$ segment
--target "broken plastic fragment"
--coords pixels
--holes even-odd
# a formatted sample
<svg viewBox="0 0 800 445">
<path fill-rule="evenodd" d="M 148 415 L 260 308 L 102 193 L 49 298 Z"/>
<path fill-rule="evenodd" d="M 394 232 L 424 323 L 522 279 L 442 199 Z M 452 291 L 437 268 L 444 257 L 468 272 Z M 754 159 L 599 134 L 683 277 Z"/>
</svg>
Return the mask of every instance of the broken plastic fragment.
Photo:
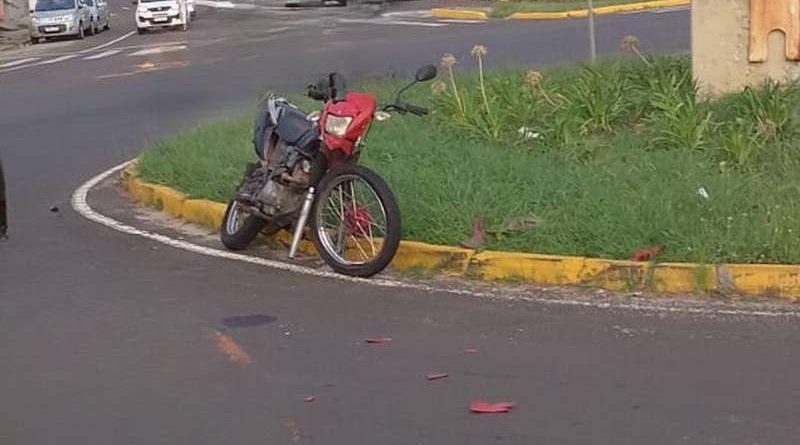
<svg viewBox="0 0 800 445">
<path fill-rule="evenodd" d="M 478 351 L 478 349 L 476 348 L 468 348 L 464 350 L 466 351 L 464 352 L 469 353 L 477 353 Z"/>
<path fill-rule="evenodd" d="M 634 252 L 631 259 L 634 261 L 648 261 L 652 259 L 662 251 L 664 250 L 664 245 L 656 245 L 639 249 Z"/>
<path fill-rule="evenodd" d="M 304 398 L 304 402 L 309 403 L 314 402 L 315 400 L 315 396 L 311 395 L 308 396 Z"/>
<path fill-rule="evenodd" d="M 515 402 L 503 402 L 491 403 L 483 401 L 474 401 L 470 406 L 470 411 L 474 413 L 504 413 L 508 412 L 515 407 Z"/>
<path fill-rule="evenodd" d="M 518 134 L 524 139 L 538 139 L 541 137 L 541 133 L 535 131 L 531 128 L 523 126 L 524 127 L 519 128 L 518 130 Z"/>
<path fill-rule="evenodd" d="M 469 237 L 459 242 L 460 246 L 469 249 L 478 249 L 483 245 L 486 233 L 485 226 L 485 219 L 483 215 L 478 215 L 473 222 L 472 235 Z"/>
</svg>

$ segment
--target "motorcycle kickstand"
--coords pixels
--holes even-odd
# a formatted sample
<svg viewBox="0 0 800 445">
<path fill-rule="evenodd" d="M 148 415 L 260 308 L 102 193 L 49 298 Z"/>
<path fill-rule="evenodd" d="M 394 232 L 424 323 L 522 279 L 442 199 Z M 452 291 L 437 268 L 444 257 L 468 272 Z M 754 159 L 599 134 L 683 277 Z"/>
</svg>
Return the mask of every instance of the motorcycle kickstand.
<svg viewBox="0 0 800 445">
<path fill-rule="evenodd" d="M 315 191 L 314 187 L 310 187 L 307 193 L 294 231 L 288 259 L 294 259 L 296 255 L 303 233 L 305 227 L 311 210 L 315 195 Z"/>
</svg>

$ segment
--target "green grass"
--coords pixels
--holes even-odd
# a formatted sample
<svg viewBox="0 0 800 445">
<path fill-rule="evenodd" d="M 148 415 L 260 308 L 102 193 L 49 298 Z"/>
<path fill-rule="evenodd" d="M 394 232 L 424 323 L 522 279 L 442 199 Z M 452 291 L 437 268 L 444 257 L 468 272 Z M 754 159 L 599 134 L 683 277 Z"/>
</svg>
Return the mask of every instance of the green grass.
<svg viewBox="0 0 800 445">
<path fill-rule="evenodd" d="M 434 113 L 427 118 L 399 117 L 375 125 L 361 161 L 388 180 L 400 201 L 405 238 L 452 245 L 469 235 L 474 217 L 485 214 L 488 229 L 498 229 L 514 217 L 536 215 L 536 228 L 489 237 L 485 248 L 494 249 L 626 259 L 638 248 L 658 244 L 666 246 L 658 261 L 800 263 L 800 174 L 800 155 L 795 145 L 796 87 L 766 87 L 712 101 L 695 100 L 685 57 L 674 57 L 648 61 L 612 61 L 592 67 L 562 67 L 545 71 L 539 87 L 530 87 L 523 72 L 493 72 L 486 77 L 487 97 L 495 118 L 488 119 L 475 76 L 456 78 L 471 118 L 460 118 L 453 109 L 451 92 L 432 97 L 425 86 L 415 90 L 412 102 L 434 104 Z M 250 141 L 251 117 L 204 126 L 153 145 L 143 155 L 138 169 L 145 180 L 169 184 L 194 196 L 224 201 L 232 194 L 246 162 L 255 158 Z M 364 87 L 386 98 L 397 82 L 366 82 Z M 541 133 L 539 139 L 523 140 L 516 131 L 523 124 Z"/>
<path fill-rule="evenodd" d="M 492 6 L 489 15 L 494 18 L 504 18 L 518 12 L 560 12 L 579 9 L 587 9 L 587 0 L 548 0 L 544 1 L 528 0 L 522 0 L 518 1 L 512 0 L 510 1 L 491 1 Z M 641 0 L 595 0 L 593 3 L 594 7 L 598 7 L 622 4 L 637 3 Z"/>
</svg>

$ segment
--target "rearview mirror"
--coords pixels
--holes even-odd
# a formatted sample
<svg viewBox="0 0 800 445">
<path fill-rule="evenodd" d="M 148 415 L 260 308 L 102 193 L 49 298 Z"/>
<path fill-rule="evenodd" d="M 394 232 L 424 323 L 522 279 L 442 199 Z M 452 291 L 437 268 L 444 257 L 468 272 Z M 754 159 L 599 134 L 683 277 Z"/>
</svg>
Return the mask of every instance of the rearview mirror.
<svg viewBox="0 0 800 445">
<path fill-rule="evenodd" d="M 428 81 L 433 79 L 437 76 L 438 72 L 436 66 L 432 65 L 427 65 L 420 67 L 417 71 L 415 75 L 415 80 L 418 82 L 423 82 Z"/>
</svg>

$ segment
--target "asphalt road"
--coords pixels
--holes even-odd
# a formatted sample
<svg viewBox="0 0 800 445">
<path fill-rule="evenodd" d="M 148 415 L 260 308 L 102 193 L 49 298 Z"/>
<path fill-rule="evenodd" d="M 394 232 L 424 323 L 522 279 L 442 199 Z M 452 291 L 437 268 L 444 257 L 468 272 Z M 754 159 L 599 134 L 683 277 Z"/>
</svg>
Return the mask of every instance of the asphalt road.
<svg viewBox="0 0 800 445">
<path fill-rule="evenodd" d="M 242 113 L 264 88 L 295 89 L 325 71 L 338 70 L 352 76 L 410 72 L 419 64 L 438 60 L 445 51 L 464 58 L 474 43 L 488 46 L 492 65 L 541 65 L 584 57 L 586 45 L 584 21 L 484 24 L 443 22 L 413 15 L 381 17 L 357 8 L 290 12 L 203 9 L 190 31 L 131 36 L 102 48 L 91 49 L 125 36 L 133 27 L 124 3 L 116 6 L 112 31 L 83 42 L 58 42 L 0 56 L 0 147 L 10 192 L 11 240 L 0 244 L 0 443 L 5 444 L 528 444 L 795 444 L 800 442 L 796 345 L 800 338 L 796 317 L 702 316 L 543 304 L 511 299 L 486 299 L 441 292 L 384 288 L 304 276 L 180 251 L 88 222 L 68 208 L 71 191 L 95 174 L 136 155 L 146 142 L 206 119 Z M 598 21 L 601 52 L 614 53 L 624 35 L 636 34 L 647 51 L 686 51 L 689 45 L 687 11 L 602 17 Z M 469 402 L 480 399 L 517 402 L 512 413 L 480 416 L 468 413 Z M 100 211 L 124 213 L 127 204 L 106 187 L 91 198 Z M 364 338 L 392 336 L 390 344 L 366 345 Z M 426 373 L 448 372 L 449 378 L 429 383 Z M 259 325 L 237 328 L 238 316 Z"/>
</svg>

